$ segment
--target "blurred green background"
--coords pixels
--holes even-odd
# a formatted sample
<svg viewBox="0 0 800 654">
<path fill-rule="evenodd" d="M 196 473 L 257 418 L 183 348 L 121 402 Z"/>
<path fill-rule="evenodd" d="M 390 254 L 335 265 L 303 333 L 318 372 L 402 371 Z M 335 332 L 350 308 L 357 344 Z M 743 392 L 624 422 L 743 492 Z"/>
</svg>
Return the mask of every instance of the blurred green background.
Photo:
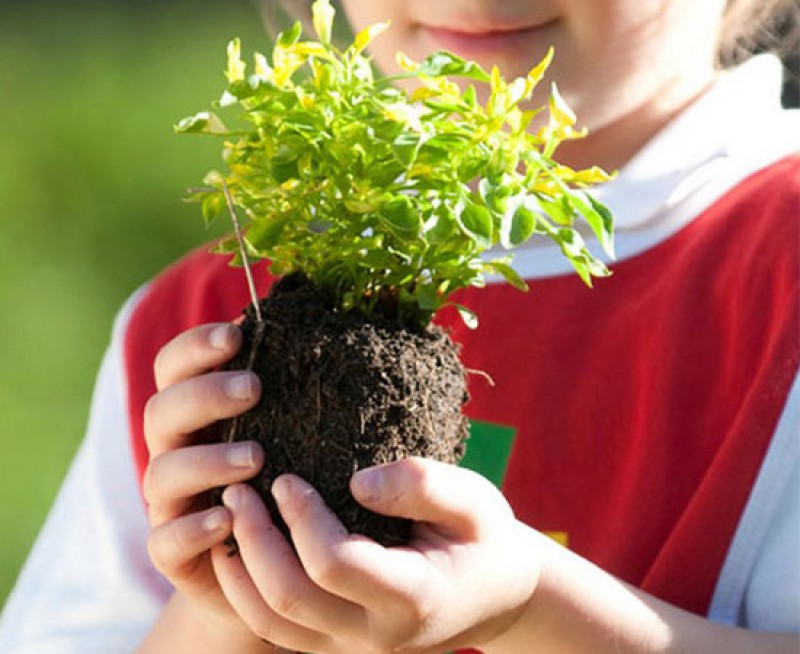
<svg viewBox="0 0 800 654">
<path fill-rule="evenodd" d="M 204 172 L 218 161 L 219 146 L 215 141 L 173 135 L 172 126 L 177 119 L 206 107 L 222 88 L 226 43 L 233 36 L 242 36 L 247 51 L 266 40 L 254 0 L 127 0 L 86 1 L 0 0 L 0 430 L 0 605 L 4 601 L 82 437 L 95 373 L 108 339 L 114 314 L 131 292 L 177 256 L 211 236 L 203 230 L 197 207 L 179 202 L 185 188 L 198 183 Z M 789 95 L 797 102 L 796 81 Z"/>
<path fill-rule="evenodd" d="M 185 250 L 208 239 L 197 206 L 181 203 L 183 192 L 219 161 L 219 141 L 172 134 L 177 119 L 205 108 L 224 88 L 225 47 L 231 36 L 242 36 L 246 49 L 263 48 L 264 34 L 255 3 L 247 0 L 95 1 L 49 2 L 0 0 L 0 431 L 0 606 L 6 597 L 82 437 L 96 370 L 108 341 L 114 314 L 131 292 Z"/>
</svg>

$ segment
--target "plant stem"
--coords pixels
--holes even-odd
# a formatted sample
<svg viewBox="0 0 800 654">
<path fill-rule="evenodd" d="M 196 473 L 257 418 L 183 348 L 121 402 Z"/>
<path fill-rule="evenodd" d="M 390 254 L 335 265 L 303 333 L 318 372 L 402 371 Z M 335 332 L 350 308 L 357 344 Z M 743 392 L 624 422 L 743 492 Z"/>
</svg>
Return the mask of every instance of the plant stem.
<svg viewBox="0 0 800 654">
<path fill-rule="evenodd" d="M 252 371 L 257 353 L 264 335 L 265 325 L 261 311 L 259 300 L 246 251 L 244 240 L 227 183 L 223 179 L 223 191 L 234 228 L 242 259 L 252 303 L 256 317 L 256 330 L 251 344 L 246 370 Z M 224 442 L 233 442 L 234 436 L 238 431 L 238 427 L 241 416 L 235 416 L 230 422 Z M 235 540 L 233 543 L 235 548 Z"/>
<path fill-rule="evenodd" d="M 227 182 L 223 180 L 223 191 L 234 229 L 237 240 L 239 246 L 249 290 L 257 321 L 259 324 L 264 323 L 259 304 L 259 300 L 252 274 L 241 229 L 236 215 L 234 206 Z"/>
</svg>

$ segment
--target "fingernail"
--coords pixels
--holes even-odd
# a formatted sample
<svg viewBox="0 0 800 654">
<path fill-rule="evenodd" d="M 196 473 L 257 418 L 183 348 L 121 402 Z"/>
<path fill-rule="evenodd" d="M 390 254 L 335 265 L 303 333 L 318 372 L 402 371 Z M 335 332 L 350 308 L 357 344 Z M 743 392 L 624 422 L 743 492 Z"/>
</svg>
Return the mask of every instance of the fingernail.
<svg viewBox="0 0 800 654">
<path fill-rule="evenodd" d="M 216 327 L 209 333 L 208 340 L 212 348 L 220 350 L 227 349 L 230 341 L 230 325 L 222 325 Z"/>
<path fill-rule="evenodd" d="M 208 532 L 215 532 L 221 529 L 224 523 L 225 517 L 221 510 L 215 509 L 204 517 L 202 524 L 203 529 Z"/>
<path fill-rule="evenodd" d="M 255 466 L 256 462 L 255 444 L 247 442 L 241 442 L 229 446 L 225 454 L 226 460 L 231 466 L 243 468 L 250 468 Z"/>
<path fill-rule="evenodd" d="M 254 397 L 256 389 L 253 375 L 249 373 L 243 373 L 230 377 L 226 382 L 226 392 L 230 398 L 239 401 L 246 401 L 250 400 Z"/>
<path fill-rule="evenodd" d="M 271 492 L 275 500 L 280 504 L 284 504 L 288 499 L 290 495 L 290 481 L 286 477 L 282 476 L 274 480 L 271 488 Z"/>
<path fill-rule="evenodd" d="M 358 471 L 353 475 L 351 482 L 353 493 L 358 495 L 360 499 L 368 501 L 374 501 L 380 498 L 383 481 L 383 472 L 377 468 L 371 468 Z"/>
<path fill-rule="evenodd" d="M 241 505 L 242 493 L 241 489 L 236 486 L 229 486 L 224 491 L 222 496 L 223 504 L 231 510 L 235 512 Z"/>
</svg>

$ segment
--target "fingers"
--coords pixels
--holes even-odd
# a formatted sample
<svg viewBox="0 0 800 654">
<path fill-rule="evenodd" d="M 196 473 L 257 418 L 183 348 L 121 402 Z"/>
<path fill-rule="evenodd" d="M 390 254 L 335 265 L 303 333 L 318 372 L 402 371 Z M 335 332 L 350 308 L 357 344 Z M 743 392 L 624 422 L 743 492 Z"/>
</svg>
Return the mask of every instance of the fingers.
<svg viewBox="0 0 800 654">
<path fill-rule="evenodd" d="M 236 416 L 253 407 L 258 401 L 261 390 L 259 378 L 252 373 L 244 371 L 214 372 L 181 381 L 165 388 L 150 399 L 145 409 L 144 419 L 145 435 L 151 457 L 155 457 L 163 452 L 186 444 L 189 436 L 219 420 Z"/>
<path fill-rule="evenodd" d="M 224 541 L 231 533 L 232 521 L 229 512 L 223 507 L 215 507 L 208 510 L 187 515 L 158 526 L 151 531 L 148 541 L 148 552 L 151 560 L 156 568 L 177 585 L 183 580 L 192 576 L 196 566 L 201 564 L 200 555 Z"/>
<path fill-rule="evenodd" d="M 303 569 L 290 545 L 272 522 L 264 504 L 251 487 L 244 485 L 233 485 L 226 489 L 222 499 L 233 516 L 233 532 L 237 541 L 239 556 L 232 557 L 217 548 L 212 551 L 212 563 L 221 588 L 228 602 L 247 625 L 262 638 L 284 648 L 300 651 L 329 651 L 331 638 L 324 634 L 364 629 L 365 617 L 362 609 L 315 586 Z"/>
<path fill-rule="evenodd" d="M 367 508 L 381 514 L 406 518 L 419 522 L 431 523 L 439 532 L 449 537 L 471 540 L 478 538 L 485 525 L 484 516 L 498 517 L 498 513 L 508 514 L 510 510 L 500 493 L 488 480 L 469 470 L 427 459 L 410 458 L 356 472 L 351 479 L 351 491 L 357 501 Z"/>
<path fill-rule="evenodd" d="M 180 334 L 161 349 L 156 358 L 154 369 L 158 391 L 147 403 L 144 414 L 144 430 L 151 458 L 165 451 L 187 444 L 188 436 L 220 420 L 238 415 L 253 407 L 260 396 L 260 384 L 257 376 L 245 371 L 207 372 L 231 359 L 241 346 L 242 334 L 238 327 L 228 323 L 214 323 L 197 327 Z"/>
<path fill-rule="evenodd" d="M 330 628 L 332 622 L 338 625 L 339 631 L 360 631 L 363 627 L 364 616 L 363 609 L 346 600 L 331 594 L 315 583 L 301 564 L 290 545 L 279 530 L 275 527 L 263 502 L 251 487 L 241 484 L 228 487 L 223 494 L 223 502 L 233 515 L 233 532 L 236 538 L 242 560 L 254 584 L 272 612 L 308 629 L 322 631 Z M 340 535 L 347 535 L 339 523 Z"/>
<path fill-rule="evenodd" d="M 240 556 L 230 556 L 225 547 L 216 547 L 211 552 L 211 559 L 214 572 L 227 602 L 250 630 L 265 641 L 292 652 L 315 652 L 328 651 L 329 639 L 323 635 L 296 624 L 280 616 L 268 606 L 253 582 Z"/>
<path fill-rule="evenodd" d="M 318 494 L 307 482 L 293 475 L 283 475 L 274 482 L 272 491 L 282 516 L 290 529 L 293 542 L 306 573 L 315 584 L 331 593 L 361 605 L 382 604 L 396 606 L 406 604 L 408 599 L 414 596 L 426 571 L 420 564 L 420 558 L 414 550 L 400 548 L 387 549 L 366 537 L 348 534 L 344 527 Z"/>
<path fill-rule="evenodd" d="M 257 442 L 243 442 L 193 446 L 164 452 L 152 460 L 146 470 L 143 482 L 143 493 L 149 509 L 151 524 L 158 525 L 178 517 L 188 510 L 197 496 L 209 490 L 252 478 L 264 464 L 264 451 Z"/>
<path fill-rule="evenodd" d="M 161 349 L 156 358 L 154 366 L 155 377 L 158 390 L 203 373 L 227 361 L 239 350 L 242 340 L 241 330 L 229 323 L 215 323 L 200 326 L 180 334 Z"/>
</svg>

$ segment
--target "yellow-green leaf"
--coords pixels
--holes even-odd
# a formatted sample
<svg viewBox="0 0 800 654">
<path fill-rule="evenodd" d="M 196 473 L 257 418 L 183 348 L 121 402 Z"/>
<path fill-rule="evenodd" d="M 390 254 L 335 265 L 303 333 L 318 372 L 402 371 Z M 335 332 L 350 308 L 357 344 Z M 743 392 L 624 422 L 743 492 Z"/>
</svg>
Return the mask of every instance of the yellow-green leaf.
<svg viewBox="0 0 800 654">
<path fill-rule="evenodd" d="M 563 98 L 559 92 L 555 81 L 551 88 L 551 96 L 549 101 L 549 105 L 551 121 L 554 125 L 561 129 L 574 125 L 577 119 L 575 114 Z"/>
<path fill-rule="evenodd" d="M 402 52 L 398 52 L 396 55 L 396 61 L 401 69 L 407 72 L 411 72 L 415 71 L 420 68 L 420 64 L 417 62 L 409 58 L 406 54 Z"/>
<path fill-rule="evenodd" d="M 383 22 L 374 24 L 362 30 L 356 35 L 353 43 L 348 50 L 353 54 L 360 54 L 375 38 L 386 30 L 390 26 L 390 22 Z"/>
<path fill-rule="evenodd" d="M 546 55 L 528 74 L 527 78 L 531 88 L 535 87 L 541 80 L 549 66 L 554 56 L 554 49 L 550 47 Z"/>
<path fill-rule="evenodd" d="M 322 44 L 326 44 L 330 43 L 335 12 L 329 0 L 316 0 L 312 7 L 313 22 L 314 28 L 319 40 Z"/>
<path fill-rule="evenodd" d="M 234 38 L 229 42 L 227 50 L 227 65 L 226 76 L 230 84 L 231 83 L 245 79 L 246 65 L 241 58 L 241 46 L 240 39 Z"/>
</svg>

